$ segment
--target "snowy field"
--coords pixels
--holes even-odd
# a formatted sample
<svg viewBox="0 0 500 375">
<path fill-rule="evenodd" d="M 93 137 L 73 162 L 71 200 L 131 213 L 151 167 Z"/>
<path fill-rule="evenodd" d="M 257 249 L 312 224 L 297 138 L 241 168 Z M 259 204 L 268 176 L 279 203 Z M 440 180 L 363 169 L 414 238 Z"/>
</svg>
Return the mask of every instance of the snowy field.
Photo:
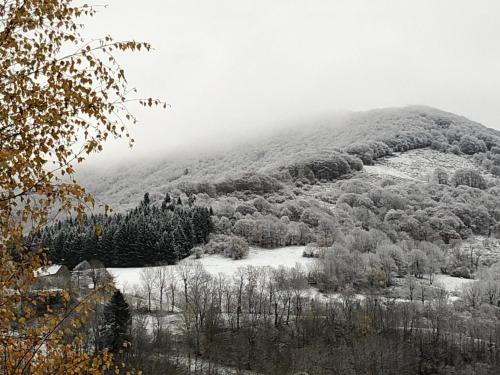
<svg viewBox="0 0 500 375">
<path fill-rule="evenodd" d="M 456 155 L 448 153 L 444 153 L 430 149 L 416 149 L 401 153 L 396 153 L 392 156 L 379 159 L 373 166 L 364 166 L 364 171 L 369 174 L 384 176 L 389 176 L 409 180 L 427 182 L 435 169 L 439 167 L 445 170 L 451 175 L 458 169 L 463 168 L 468 168 L 475 169 L 477 168 L 468 157 L 460 155 Z"/>
<path fill-rule="evenodd" d="M 291 268 L 298 264 L 306 268 L 314 262 L 314 258 L 307 258 L 301 257 L 305 246 L 293 246 L 274 249 L 251 248 L 247 258 L 240 260 L 234 260 L 218 255 L 205 255 L 200 259 L 196 259 L 192 256 L 181 261 L 180 264 L 187 262 L 196 262 L 201 264 L 207 272 L 213 275 L 221 273 L 231 277 L 239 268 L 248 266 L 261 267 L 272 267 L 276 268 L 282 266 Z M 156 268 L 154 267 L 138 267 L 136 268 L 108 268 L 108 270 L 114 277 L 116 285 L 119 288 L 125 293 L 132 293 L 141 287 L 141 271 L 145 268 Z M 459 293 L 464 285 L 473 281 L 473 280 L 449 276 L 450 275 L 435 275 L 434 285 L 442 287 L 450 293 L 455 294 Z M 333 293 L 327 296 L 321 293 L 316 289 L 311 287 L 307 293 L 310 298 L 321 299 L 342 299 L 341 294 Z M 178 277 L 177 271 L 178 265 L 166 266 L 171 269 L 176 277 Z M 354 297 L 359 300 L 363 300 L 365 296 L 359 294 Z M 403 301 L 405 299 L 398 298 L 397 300 Z"/>
<path fill-rule="evenodd" d="M 434 283 L 443 287 L 446 291 L 451 292 L 459 292 L 462 290 L 463 286 L 469 283 L 474 282 L 474 280 L 456 277 L 451 276 L 447 275 L 440 274 L 435 276 Z"/>
<path fill-rule="evenodd" d="M 219 255 L 206 255 L 199 259 L 195 259 L 191 257 L 184 259 L 180 263 L 192 261 L 201 263 L 206 271 L 213 275 L 221 273 L 231 276 L 241 267 L 251 266 L 258 267 L 278 267 L 282 266 L 291 268 L 298 263 L 305 267 L 313 262 L 313 258 L 306 258 L 302 257 L 304 246 L 294 246 L 275 249 L 251 248 L 247 258 L 239 260 L 235 260 Z M 131 292 L 141 284 L 140 277 L 143 267 L 135 268 L 108 268 L 108 270 L 115 279 L 116 284 L 118 288 L 125 292 Z M 174 265 L 168 267 L 175 271 L 178 266 Z"/>
<path fill-rule="evenodd" d="M 369 174 L 381 176 L 389 176 L 404 179 L 406 180 L 421 181 L 408 175 L 407 174 L 396 169 L 385 165 L 375 165 L 371 166 L 367 165 L 363 167 L 364 171 Z"/>
</svg>

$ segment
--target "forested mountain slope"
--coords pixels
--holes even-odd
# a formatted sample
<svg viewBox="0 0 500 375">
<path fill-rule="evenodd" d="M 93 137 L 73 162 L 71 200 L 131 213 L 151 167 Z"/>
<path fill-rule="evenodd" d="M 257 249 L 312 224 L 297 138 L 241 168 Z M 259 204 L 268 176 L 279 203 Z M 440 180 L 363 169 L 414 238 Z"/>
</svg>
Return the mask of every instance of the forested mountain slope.
<svg viewBox="0 0 500 375">
<path fill-rule="evenodd" d="M 171 162 L 165 161 L 143 169 L 107 175 L 95 191 L 101 199 L 122 210 L 137 206 L 140 199 L 147 193 L 147 205 L 143 203 L 126 216 L 92 217 L 84 228 L 75 223 L 63 223 L 42 235 L 43 241 L 51 250 L 54 262 L 69 258 L 70 253 L 78 254 L 79 259 L 98 257 L 108 265 L 133 266 L 175 262 L 192 253 L 201 254 L 222 253 L 235 259 L 245 256 L 249 245 L 266 248 L 312 245 L 318 248 L 331 248 L 335 258 L 367 265 L 374 272 L 381 270 L 384 257 L 392 260 L 392 268 L 385 271 L 384 285 L 390 285 L 394 264 L 409 266 L 412 257 L 420 257 L 419 264 L 440 264 L 441 272 L 469 276 L 477 271 L 480 261 L 473 261 L 460 250 L 465 241 L 474 241 L 478 238 L 500 238 L 500 133 L 459 116 L 424 107 L 409 107 L 400 109 L 387 109 L 351 114 L 334 123 L 302 128 L 270 138 L 266 141 L 209 157 Z M 119 256 L 140 251 L 147 243 L 152 255 L 136 258 L 127 256 L 128 264 Z M 500 256 L 500 248 L 481 260 L 488 266 Z M 167 209 L 171 198 L 177 205 L 178 218 Z M 104 227 L 104 235 L 100 237 L 94 234 L 94 222 Z M 360 270 L 361 284 L 366 284 L 370 271 Z M 204 210 L 204 220 L 194 219 L 197 207 Z M 203 236 L 193 236 L 201 228 Z M 401 267 L 398 274 L 409 272 Z M 484 244 L 483 249 L 496 247 Z M 352 255 L 362 258 L 348 260 Z"/>
<path fill-rule="evenodd" d="M 432 147 L 441 151 L 455 151 L 463 135 L 471 135 L 483 141 L 478 150 L 469 150 L 465 153 L 474 153 L 484 147 L 488 149 L 499 143 L 500 133 L 460 116 L 427 107 L 413 106 L 402 108 L 383 109 L 349 114 L 328 121 L 324 120 L 319 123 L 307 124 L 270 136 L 266 139 L 250 144 L 237 144 L 234 148 L 210 154 L 179 156 L 145 164 L 129 165 L 93 174 L 83 174 L 83 181 L 98 197 L 118 210 L 133 208 L 141 199 L 145 191 L 149 191 L 153 201 L 162 199 L 165 194 L 175 188 L 194 193 L 205 192 L 212 196 L 237 190 L 248 190 L 247 181 L 233 181 L 248 175 L 253 175 L 250 190 L 261 193 L 279 189 L 295 174 L 304 174 L 304 164 L 319 163 L 332 160 L 332 156 L 341 153 L 359 156 L 367 164 L 371 164 L 371 160 L 396 151 L 427 147 Z M 330 179 L 361 168 L 354 160 L 347 160 L 351 169 L 340 169 L 338 175 L 315 176 Z M 381 140 L 383 144 L 370 144 Z"/>
<path fill-rule="evenodd" d="M 90 215 L 85 223 L 65 219 L 29 240 L 48 249 L 51 260 L 71 267 L 83 259 L 112 268 L 118 287 L 126 290 L 136 303 L 137 322 L 144 316 L 158 322 L 163 314 L 169 333 L 184 335 L 181 342 L 209 339 L 207 348 L 191 347 L 195 357 L 240 369 L 242 356 L 252 352 L 244 366 L 263 373 L 296 374 L 298 369 L 313 373 L 342 373 L 497 374 L 500 355 L 500 149 L 500 133 L 459 116 L 427 107 L 411 107 L 355 113 L 324 123 L 299 128 L 217 154 L 167 160 L 110 171 L 93 179 L 92 188 L 101 200 L 113 205 L 119 213 Z M 161 305 L 156 309 L 151 298 L 168 296 L 172 304 L 167 315 Z M 201 329 L 193 329 L 192 320 L 177 312 L 193 311 Z M 156 347 L 161 348 L 163 341 L 154 339 Z M 140 301 L 148 301 L 147 308 L 140 307 Z M 283 370 L 272 367 L 285 362 Z M 322 370 L 311 371 L 311 364 Z"/>
</svg>

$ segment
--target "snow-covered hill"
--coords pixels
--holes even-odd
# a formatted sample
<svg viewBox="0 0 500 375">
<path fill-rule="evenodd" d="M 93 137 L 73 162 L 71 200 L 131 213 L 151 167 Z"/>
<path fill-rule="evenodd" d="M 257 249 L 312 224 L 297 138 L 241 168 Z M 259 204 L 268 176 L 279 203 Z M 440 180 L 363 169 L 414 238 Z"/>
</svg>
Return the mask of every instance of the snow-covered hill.
<svg viewBox="0 0 500 375">
<path fill-rule="evenodd" d="M 453 143 L 457 135 L 482 133 L 487 137 L 500 137 L 500 132 L 485 127 L 463 117 L 428 107 L 412 106 L 411 107 L 383 109 L 348 114 L 328 120 L 316 121 L 291 128 L 285 132 L 270 134 L 261 140 L 250 143 L 235 142 L 234 147 L 209 153 L 200 154 L 193 150 L 186 151 L 185 155 L 177 155 L 159 159 L 145 163 L 140 161 L 104 170 L 94 171 L 85 170 L 80 173 L 82 183 L 103 202 L 110 204 L 116 210 L 123 210 L 134 207 L 140 200 L 145 192 L 149 192 L 153 200 L 160 199 L 167 192 L 193 182 L 212 182 L 242 175 L 246 173 L 274 175 L 282 168 L 307 160 L 316 160 L 326 158 L 350 145 L 380 140 L 389 140 L 396 143 L 405 138 L 404 143 L 423 136 L 433 140 L 448 140 Z M 419 156 L 418 152 L 406 156 L 402 154 L 397 160 L 387 159 L 384 163 L 390 168 L 401 166 L 408 170 L 410 177 L 419 179 L 420 171 L 412 171 L 411 165 L 418 165 L 411 160 Z M 433 163 L 449 165 L 455 165 L 455 159 L 441 160 L 435 152 L 428 166 Z M 380 172 L 380 168 L 367 168 L 369 172 Z M 416 146 L 402 144 L 410 149 Z"/>
</svg>

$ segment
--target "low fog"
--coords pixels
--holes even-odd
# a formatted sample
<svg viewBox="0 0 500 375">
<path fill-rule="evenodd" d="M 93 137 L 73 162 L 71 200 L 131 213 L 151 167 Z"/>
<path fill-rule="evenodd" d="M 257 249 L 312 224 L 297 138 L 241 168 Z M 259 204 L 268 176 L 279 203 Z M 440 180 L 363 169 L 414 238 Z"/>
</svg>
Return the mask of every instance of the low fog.
<svg viewBox="0 0 500 375">
<path fill-rule="evenodd" d="M 131 152 L 124 141 L 112 141 L 101 155 L 92 158 L 91 165 L 169 154 L 175 152 L 217 148 L 290 125 L 307 124 L 340 112 L 420 104 L 426 105 L 463 115 L 490 127 L 500 128 L 500 77 L 498 70 L 500 55 L 500 24 L 498 20 L 500 5 L 498 1 L 433 0 L 409 1 L 393 0 L 271 1 L 115 0 L 107 0 L 108 4 L 87 26 L 88 37 L 95 37 L 107 32 L 119 40 L 131 38 L 151 42 L 155 48 L 153 52 L 121 56 L 131 85 L 137 87 L 142 95 L 162 98 L 172 106 L 165 110 L 134 109 L 140 122 L 130 130 L 137 143 Z"/>
</svg>

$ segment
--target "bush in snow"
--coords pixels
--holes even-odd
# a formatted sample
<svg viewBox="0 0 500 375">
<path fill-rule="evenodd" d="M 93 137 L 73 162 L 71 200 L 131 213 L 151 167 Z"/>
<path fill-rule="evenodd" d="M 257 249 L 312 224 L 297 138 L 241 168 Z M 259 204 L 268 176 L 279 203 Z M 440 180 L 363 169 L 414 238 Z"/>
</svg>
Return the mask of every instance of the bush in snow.
<svg viewBox="0 0 500 375">
<path fill-rule="evenodd" d="M 303 257 L 312 258 L 319 258 L 321 253 L 320 248 L 315 244 L 310 244 L 306 246 L 303 252 Z"/>
<path fill-rule="evenodd" d="M 318 180 L 332 181 L 351 172 L 351 162 L 355 169 L 359 169 L 359 163 L 350 158 L 347 161 L 344 155 L 339 154 L 333 155 L 327 158 L 317 158 L 311 159 L 289 166 L 288 170 L 291 176 L 295 179 L 308 181 L 310 183 L 314 183 Z"/>
<path fill-rule="evenodd" d="M 231 258 L 235 260 L 245 258 L 248 254 L 249 250 L 249 246 L 247 242 L 243 239 L 239 237 L 231 236 L 230 240 L 226 245 L 226 247 L 224 251 L 224 255 Z"/>
<path fill-rule="evenodd" d="M 338 200 L 338 204 L 345 203 L 352 207 L 360 207 L 373 208 L 374 205 L 372 201 L 368 198 L 362 195 L 353 193 L 345 193 L 340 196 Z"/>
<path fill-rule="evenodd" d="M 475 170 L 471 169 L 464 168 L 462 169 L 458 169 L 454 174 L 452 178 L 452 184 L 456 187 L 461 185 L 465 185 L 474 188 L 485 189 L 487 185 L 485 180 L 481 173 Z"/>
<path fill-rule="evenodd" d="M 437 184 L 448 185 L 449 179 L 448 173 L 442 168 L 436 168 L 433 173 L 432 179 L 432 183 L 433 182 Z"/>
<path fill-rule="evenodd" d="M 458 145 L 455 144 L 450 147 L 449 152 L 454 154 L 457 155 L 461 155 L 461 153 L 460 149 Z"/>
<path fill-rule="evenodd" d="M 497 177 L 500 177 L 500 166 L 495 165 L 493 166 L 492 166 L 490 170 L 491 174 Z"/>
<path fill-rule="evenodd" d="M 361 171 L 363 168 L 363 163 L 361 159 L 353 155 L 342 155 L 343 159 L 347 162 L 352 170 L 357 171 Z"/>
<path fill-rule="evenodd" d="M 204 249 L 207 254 L 221 254 L 227 257 L 234 259 L 242 259 L 248 255 L 249 247 L 248 243 L 242 238 L 232 235 L 228 235 L 219 234 L 215 235 L 212 235 L 209 242 L 205 245 Z"/>
<path fill-rule="evenodd" d="M 354 155 L 361 159 L 362 161 L 365 165 L 369 165 L 373 164 L 374 153 L 372 149 L 368 144 L 364 143 L 356 143 L 348 146 L 345 150 L 348 154 Z"/>
<path fill-rule="evenodd" d="M 461 137 L 459 144 L 460 151 L 465 154 L 470 155 L 481 152 L 485 152 L 486 150 L 486 146 L 484 142 L 473 136 L 465 135 Z"/>
<path fill-rule="evenodd" d="M 196 259 L 200 259 L 203 255 L 204 254 L 204 250 L 203 247 L 199 246 L 192 249 L 192 253 L 194 254 Z"/>
<path fill-rule="evenodd" d="M 448 147 L 447 143 L 442 142 L 435 140 L 433 141 L 432 141 L 430 146 L 431 148 L 431 149 L 442 152 L 446 152 L 446 151 Z"/>
</svg>

